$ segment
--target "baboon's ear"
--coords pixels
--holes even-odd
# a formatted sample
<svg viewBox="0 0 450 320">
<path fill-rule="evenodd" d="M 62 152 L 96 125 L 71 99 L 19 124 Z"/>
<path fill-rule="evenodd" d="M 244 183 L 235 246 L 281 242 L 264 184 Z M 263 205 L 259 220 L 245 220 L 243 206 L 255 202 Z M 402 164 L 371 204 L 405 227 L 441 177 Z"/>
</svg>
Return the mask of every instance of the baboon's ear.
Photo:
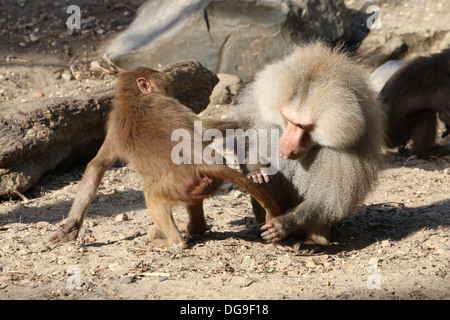
<svg viewBox="0 0 450 320">
<path fill-rule="evenodd" d="M 138 78 L 136 81 L 137 84 L 141 92 L 144 94 L 152 93 L 155 89 L 155 87 L 148 79 L 144 78 Z"/>
</svg>

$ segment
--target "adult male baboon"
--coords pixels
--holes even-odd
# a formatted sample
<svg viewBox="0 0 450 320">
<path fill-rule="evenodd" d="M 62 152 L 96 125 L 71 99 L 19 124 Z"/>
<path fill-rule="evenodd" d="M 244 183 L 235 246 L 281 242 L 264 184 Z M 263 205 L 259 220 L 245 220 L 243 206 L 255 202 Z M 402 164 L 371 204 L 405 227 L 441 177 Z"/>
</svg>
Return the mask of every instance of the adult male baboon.
<svg viewBox="0 0 450 320">
<path fill-rule="evenodd" d="M 319 41 L 296 48 L 287 58 L 267 66 L 256 75 L 256 80 L 247 87 L 240 101 L 241 105 L 237 114 L 247 128 L 264 129 L 279 128 L 281 133 L 279 170 L 277 174 L 269 177 L 264 174 L 264 168 L 259 164 L 248 164 L 249 175 L 257 182 L 271 181 L 262 185 L 277 202 L 283 214 L 262 225 L 262 237 L 269 242 L 277 241 L 293 233 L 301 233 L 306 243 L 329 244 L 331 228 L 344 217 L 354 212 L 374 186 L 383 154 L 383 140 L 384 115 L 382 107 L 369 87 L 362 71 L 351 59 L 337 49 L 331 49 Z M 264 221 L 263 212 L 257 202 L 252 202 L 258 221 Z"/>
</svg>

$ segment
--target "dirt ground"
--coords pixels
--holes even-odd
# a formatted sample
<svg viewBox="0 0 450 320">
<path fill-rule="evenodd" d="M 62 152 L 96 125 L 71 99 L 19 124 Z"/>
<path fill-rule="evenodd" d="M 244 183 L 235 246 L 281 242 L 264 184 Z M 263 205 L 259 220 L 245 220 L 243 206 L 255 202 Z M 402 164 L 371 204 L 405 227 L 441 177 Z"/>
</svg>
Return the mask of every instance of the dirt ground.
<svg viewBox="0 0 450 320">
<path fill-rule="evenodd" d="M 401 157 L 392 150 L 388 150 L 378 186 L 358 212 L 340 223 L 333 232 L 332 245 L 315 252 L 298 252 L 289 246 L 276 246 L 263 243 L 249 228 L 254 221 L 248 195 L 227 183 L 218 195 L 206 201 L 205 210 L 210 231 L 189 241 L 190 249 L 178 252 L 158 242 L 149 244 L 146 237 L 150 224 L 142 192 L 142 182 L 129 166 L 117 166 L 107 171 L 78 241 L 54 246 L 46 243 L 68 212 L 86 163 L 60 168 L 46 175 L 25 195 L 29 200 L 4 200 L 0 205 L 0 299 L 257 299 L 450 299 L 450 156 L 425 160 Z M 83 7 L 84 22 L 91 27 L 71 34 L 65 27 L 67 1 L 49 1 L 47 6 L 30 1 L 0 1 L 0 101 L 32 99 L 70 94 L 112 81 L 116 75 L 91 70 L 93 60 L 101 62 L 101 49 L 109 39 L 131 22 L 140 1 L 105 1 L 101 4 L 92 4 L 88 1 L 70 1 Z M 210 106 L 207 112 L 218 116 L 232 111 L 235 106 Z M 175 217 L 183 223 L 188 217 L 182 208 L 176 208 Z M 424 7 L 411 10 L 410 16 L 422 12 Z M 417 23 L 431 24 L 421 16 Z M 439 143 L 450 144 L 448 137 Z"/>
</svg>

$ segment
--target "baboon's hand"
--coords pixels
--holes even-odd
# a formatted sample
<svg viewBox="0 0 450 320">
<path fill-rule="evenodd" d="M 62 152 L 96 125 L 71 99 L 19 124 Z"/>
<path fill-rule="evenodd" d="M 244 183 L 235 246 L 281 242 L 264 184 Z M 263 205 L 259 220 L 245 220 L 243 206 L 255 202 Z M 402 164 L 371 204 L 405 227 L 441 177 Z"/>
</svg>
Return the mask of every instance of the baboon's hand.
<svg viewBox="0 0 450 320">
<path fill-rule="evenodd" d="M 266 183 L 270 182 L 270 177 L 268 173 L 267 175 L 267 169 L 268 168 L 262 167 L 257 171 L 256 170 L 248 173 L 247 176 L 248 178 L 252 180 L 256 183 L 263 184 L 261 183 Z"/>
</svg>

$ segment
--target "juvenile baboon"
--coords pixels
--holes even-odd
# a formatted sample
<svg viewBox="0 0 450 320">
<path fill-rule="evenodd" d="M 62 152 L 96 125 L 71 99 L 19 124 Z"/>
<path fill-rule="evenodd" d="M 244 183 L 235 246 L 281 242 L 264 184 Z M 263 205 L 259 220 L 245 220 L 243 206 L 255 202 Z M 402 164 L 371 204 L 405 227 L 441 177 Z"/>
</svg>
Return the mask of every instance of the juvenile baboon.
<svg viewBox="0 0 450 320">
<path fill-rule="evenodd" d="M 125 73 L 120 77 L 114 94 L 113 105 L 108 119 L 106 138 L 97 155 L 88 165 L 81 182 L 69 215 L 62 227 L 51 239 L 54 242 L 64 242 L 76 238 L 105 171 L 119 159 L 128 161 L 143 178 L 145 182 L 144 192 L 147 206 L 153 222 L 166 236 L 170 245 L 174 245 L 182 249 L 187 246 L 175 224 L 172 214 L 172 206 L 179 204 L 186 205 L 190 220 L 187 227 L 189 233 L 202 233 L 208 230 L 203 211 L 203 199 L 215 193 L 225 179 L 240 186 L 256 198 L 267 211 L 268 219 L 279 212 L 276 204 L 259 185 L 255 184 L 239 172 L 230 168 L 224 164 L 194 164 L 193 157 L 187 156 L 187 163 L 175 164 L 172 160 L 172 154 L 176 141 L 171 141 L 172 133 L 176 130 L 185 130 L 191 137 L 202 132 L 194 132 L 194 121 L 199 119 L 194 113 L 169 95 L 166 75 L 157 71 L 142 67 L 133 71 Z M 204 123 L 205 127 L 213 127 L 222 125 L 225 129 L 230 123 L 212 121 Z M 201 139 L 202 149 L 207 145 Z"/>
<path fill-rule="evenodd" d="M 364 74 L 353 61 L 337 49 L 331 49 L 321 42 L 314 42 L 297 48 L 287 57 L 264 68 L 245 91 L 240 101 L 238 116 L 246 128 L 268 129 L 279 128 L 282 135 L 280 141 L 280 154 L 278 174 L 261 177 L 262 165 L 248 165 L 249 176 L 260 183 L 277 202 L 283 214 L 262 225 L 262 237 L 269 242 L 278 241 L 293 233 L 302 234 L 304 242 L 324 245 L 329 243 L 331 228 L 346 216 L 354 212 L 374 186 L 383 154 L 383 109 L 368 85 Z M 263 212 L 258 204 L 253 201 L 254 212 L 259 222 L 264 220 Z"/>
<path fill-rule="evenodd" d="M 413 144 L 411 154 L 423 158 L 427 158 L 433 153 L 439 154 L 444 148 L 435 147 L 437 127 L 437 115 L 445 124 L 447 129 L 443 136 L 447 136 L 450 125 L 450 48 L 439 53 L 426 57 L 418 57 L 407 63 L 394 73 L 381 90 L 380 96 L 387 109 L 387 124 L 386 135 L 388 147 L 405 146 L 411 139 Z"/>
</svg>

